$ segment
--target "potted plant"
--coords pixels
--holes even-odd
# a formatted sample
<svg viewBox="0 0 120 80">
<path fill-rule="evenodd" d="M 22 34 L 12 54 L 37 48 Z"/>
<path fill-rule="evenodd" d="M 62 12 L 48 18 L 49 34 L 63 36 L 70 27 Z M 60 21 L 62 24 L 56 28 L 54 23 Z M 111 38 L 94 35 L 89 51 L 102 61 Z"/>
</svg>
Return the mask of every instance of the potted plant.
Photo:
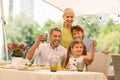
<svg viewBox="0 0 120 80">
<path fill-rule="evenodd" d="M 25 58 L 26 47 L 23 43 L 21 44 L 13 43 L 13 44 L 8 46 L 8 50 L 10 53 L 11 58 L 12 56 L 12 63 L 15 67 L 17 64 L 17 66 L 22 64 L 23 60 L 24 56 Z"/>
</svg>

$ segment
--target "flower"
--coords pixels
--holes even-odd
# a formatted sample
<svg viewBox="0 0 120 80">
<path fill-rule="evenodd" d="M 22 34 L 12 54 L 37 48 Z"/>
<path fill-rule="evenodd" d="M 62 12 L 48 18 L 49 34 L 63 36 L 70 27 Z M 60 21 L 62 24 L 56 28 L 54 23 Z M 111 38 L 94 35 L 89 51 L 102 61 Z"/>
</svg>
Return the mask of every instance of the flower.
<svg viewBox="0 0 120 80">
<path fill-rule="evenodd" d="M 13 43 L 13 44 L 8 46 L 8 51 L 13 54 L 10 55 L 13 57 L 24 57 L 25 55 L 26 47 L 23 43 L 21 44 Z"/>
</svg>

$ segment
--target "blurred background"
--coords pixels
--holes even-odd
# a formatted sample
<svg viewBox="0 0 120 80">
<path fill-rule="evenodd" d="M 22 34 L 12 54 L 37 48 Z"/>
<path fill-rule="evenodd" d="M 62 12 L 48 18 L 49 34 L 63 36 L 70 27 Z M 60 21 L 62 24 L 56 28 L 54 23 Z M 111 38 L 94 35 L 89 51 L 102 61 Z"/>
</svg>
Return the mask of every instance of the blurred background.
<svg viewBox="0 0 120 80">
<path fill-rule="evenodd" d="M 49 33 L 48 31 L 53 27 L 63 28 L 63 21 L 62 17 L 63 11 L 60 10 L 52 6 L 41 0 L 3 0 L 3 7 L 1 7 L 0 14 L 1 18 L 3 16 L 2 14 L 2 10 L 4 11 L 5 23 L 5 28 L 3 29 L 2 24 L 2 20 L 0 20 L 0 35 L 1 33 L 0 40 L 0 60 L 6 59 L 5 58 L 5 46 L 4 33 L 3 31 L 4 29 L 5 31 L 7 45 L 9 45 L 13 43 L 25 43 L 27 46 L 27 50 L 31 47 L 35 40 L 38 35 L 42 33 Z M 108 50 L 112 52 L 114 54 L 120 54 L 120 14 L 96 14 L 92 15 L 83 15 L 75 17 L 74 24 L 72 25 L 79 25 L 85 28 L 85 38 L 95 39 L 97 42 L 97 48 L 99 51 Z"/>
</svg>

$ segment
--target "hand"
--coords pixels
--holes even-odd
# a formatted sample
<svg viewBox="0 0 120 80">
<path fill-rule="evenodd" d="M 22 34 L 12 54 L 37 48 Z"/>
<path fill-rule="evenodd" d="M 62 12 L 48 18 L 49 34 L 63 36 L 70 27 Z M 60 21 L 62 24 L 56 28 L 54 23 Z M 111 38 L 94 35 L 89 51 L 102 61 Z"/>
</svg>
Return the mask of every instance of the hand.
<svg viewBox="0 0 120 80">
<path fill-rule="evenodd" d="M 94 49 L 97 45 L 97 44 L 96 40 L 93 40 L 92 46 Z"/>
<path fill-rule="evenodd" d="M 105 50 L 102 52 L 107 55 L 107 54 L 111 53 L 111 51 Z"/>
<path fill-rule="evenodd" d="M 35 43 L 39 45 L 40 43 L 46 41 L 46 37 L 45 36 L 41 34 L 42 35 L 37 36 L 39 37 L 37 38 Z"/>
<path fill-rule="evenodd" d="M 97 45 L 97 44 L 96 40 L 93 40 L 93 44 L 95 48 Z"/>
<path fill-rule="evenodd" d="M 86 65 L 90 65 L 93 61 L 93 60 L 94 59 L 90 60 L 86 59 L 88 60 L 84 60 Z"/>
</svg>

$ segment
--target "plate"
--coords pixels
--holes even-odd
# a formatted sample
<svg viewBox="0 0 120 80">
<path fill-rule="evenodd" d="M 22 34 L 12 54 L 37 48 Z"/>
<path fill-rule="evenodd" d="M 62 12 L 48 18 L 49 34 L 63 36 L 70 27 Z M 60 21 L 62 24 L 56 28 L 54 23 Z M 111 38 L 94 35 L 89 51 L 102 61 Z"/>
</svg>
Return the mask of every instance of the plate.
<svg viewBox="0 0 120 80">
<path fill-rule="evenodd" d="M 8 63 L 5 61 L 0 61 L 0 66 L 6 65 Z"/>
<path fill-rule="evenodd" d="M 16 68 L 19 70 L 26 71 L 33 71 L 41 69 L 38 67 L 33 67 L 24 66 Z"/>
<path fill-rule="evenodd" d="M 9 69 L 16 69 L 16 67 L 14 66 L 7 65 L 3 65 L 1 66 L 0 64 L 0 68 Z"/>
</svg>

